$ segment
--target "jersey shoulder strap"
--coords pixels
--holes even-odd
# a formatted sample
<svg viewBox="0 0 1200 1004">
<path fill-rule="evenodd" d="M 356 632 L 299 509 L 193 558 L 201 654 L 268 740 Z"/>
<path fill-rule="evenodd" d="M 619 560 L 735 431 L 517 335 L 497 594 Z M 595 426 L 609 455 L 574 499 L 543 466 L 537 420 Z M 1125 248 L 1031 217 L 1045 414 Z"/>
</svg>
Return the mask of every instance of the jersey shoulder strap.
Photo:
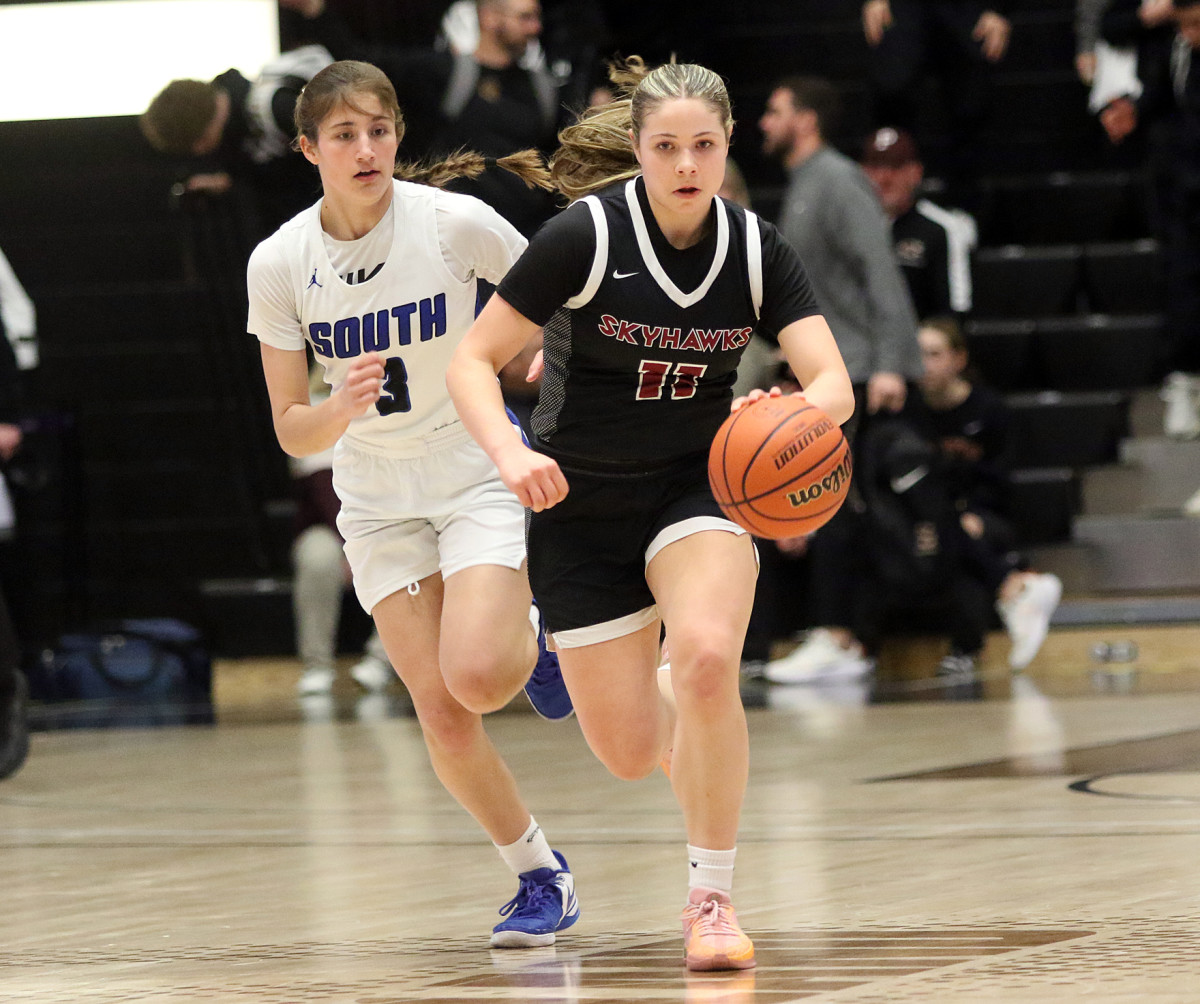
<svg viewBox="0 0 1200 1004">
<path fill-rule="evenodd" d="M 744 213 L 745 222 L 747 257 L 747 273 L 755 316 L 757 318 L 761 317 L 761 309 L 763 298 L 762 244 L 757 215 L 748 209 Z"/>
<path fill-rule="evenodd" d="M 566 302 L 565 307 L 576 310 L 590 302 L 600 285 L 604 275 L 609 255 L 609 234 L 608 225 L 604 209 L 599 199 L 594 195 L 589 195 L 578 201 L 587 205 L 592 218 L 596 234 L 596 244 L 592 264 L 585 284 L 581 291 Z"/>
</svg>

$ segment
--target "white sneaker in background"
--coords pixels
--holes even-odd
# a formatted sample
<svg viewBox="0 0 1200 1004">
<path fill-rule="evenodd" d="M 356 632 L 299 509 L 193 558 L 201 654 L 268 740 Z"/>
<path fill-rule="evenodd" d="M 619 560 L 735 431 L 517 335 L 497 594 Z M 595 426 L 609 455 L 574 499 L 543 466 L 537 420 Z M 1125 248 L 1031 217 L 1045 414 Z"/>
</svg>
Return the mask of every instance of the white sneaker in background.
<svg viewBox="0 0 1200 1004">
<path fill-rule="evenodd" d="M 336 672 L 331 667 L 319 666 L 313 666 L 304 670 L 297 684 L 297 693 L 301 696 L 323 695 L 331 692 Z"/>
<path fill-rule="evenodd" d="M 375 693 L 383 691 L 396 677 L 392 667 L 383 661 L 372 655 L 366 655 L 350 669 L 350 675 L 359 685 L 369 692 Z"/>
<path fill-rule="evenodd" d="M 1037 654 L 1047 635 L 1051 618 L 1061 599 L 1062 591 L 1062 581 L 1055 575 L 1043 573 L 1028 576 L 1020 592 L 1010 602 L 997 604 L 997 609 L 1011 639 L 1009 662 L 1011 669 L 1025 669 Z"/>
<path fill-rule="evenodd" d="M 1200 490 L 1198 490 L 1182 505 L 1182 512 L 1189 517 L 1200 517 Z"/>
<path fill-rule="evenodd" d="M 1167 376 L 1160 392 L 1160 397 L 1166 405 L 1164 413 L 1164 435 L 1175 439 L 1193 439 L 1200 435 L 1200 380 L 1183 372 L 1173 372 Z"/>
<path fill-rule="evenodd" d="M 854 641 L 848 648 L 841 647 L 827 628 L 816 628 L 809 632 L 804 642 L 788 655 L 767 664 L 763 674 L 768 681 L 780 684 L 799 684 L 831 679 L 857 679 L 869 674 L 872 668 L 872 660 L 865 657 L 861 645 Z"/>
<path fill-rule="evenodd" d="M 950 684 L 966 684 L 975 682 L 977 678 L 977 665 L 975 657 L 970 654 L 949 654 L 941 659 L 936 669 L 936 678 Z"/>
</svg>

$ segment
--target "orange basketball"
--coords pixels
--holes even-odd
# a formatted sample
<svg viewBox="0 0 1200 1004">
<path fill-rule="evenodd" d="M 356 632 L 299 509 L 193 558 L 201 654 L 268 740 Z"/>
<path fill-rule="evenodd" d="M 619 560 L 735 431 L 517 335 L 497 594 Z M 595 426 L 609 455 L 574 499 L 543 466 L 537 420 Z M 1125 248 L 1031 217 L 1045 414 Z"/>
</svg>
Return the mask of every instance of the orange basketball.
<svg viewBox="0 0 1200 1004">
<path fill-rule="evenodd" d="M 730 415 L 720 427 L 711 446 L 708 465 L 709 479 L 715 498 L 727 517 L 757 536 L 774 539 L 800 536 L 814 531 L 831 519 L 846 499 L 853 466 L 848 445 L 840 429 L 825 412 L 798 396 L 765 397 Z"/>
</svg>

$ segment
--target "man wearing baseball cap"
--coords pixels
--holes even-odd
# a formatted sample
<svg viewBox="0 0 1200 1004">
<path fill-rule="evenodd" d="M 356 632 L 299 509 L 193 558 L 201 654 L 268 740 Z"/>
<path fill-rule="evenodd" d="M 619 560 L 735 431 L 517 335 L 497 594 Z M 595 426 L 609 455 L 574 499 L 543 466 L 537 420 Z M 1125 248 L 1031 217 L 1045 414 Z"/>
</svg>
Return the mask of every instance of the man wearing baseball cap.
<svg viewBox="0 0 1200 1004">
<path fill-rule="evenodd" d="M 918 318 L 950 314 L 963 315 L 971 310 L 971 282 L 970 255 L 977 242 L 977 229 L 974 219 L 962 210 L 944 208 L 919 195 L 924 178 L 924 167 L 915 142 L 909 132 L 886 126 L 867 137 L 862 153 L 861 164 L 877 193 L 884 211 L 891 221 L 891 233 L 896 258 L 909 288 Z"/>
</svg>

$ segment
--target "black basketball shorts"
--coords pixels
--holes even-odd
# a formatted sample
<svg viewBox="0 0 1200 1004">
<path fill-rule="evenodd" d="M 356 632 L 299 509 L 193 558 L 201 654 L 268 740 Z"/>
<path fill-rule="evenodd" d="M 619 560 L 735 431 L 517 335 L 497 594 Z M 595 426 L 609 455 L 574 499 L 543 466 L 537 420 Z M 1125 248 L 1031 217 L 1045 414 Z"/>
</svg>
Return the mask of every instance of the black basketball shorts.
<svg viewBox="0 0 1200 1004">
<path fill-rule="evenodd" d="M 532 590 L 552 634 L 609 624 L 649 610 L 645 623 L 653 621 L 655 600 L 646 581 L 646 565 L 658 548 L 671 541 L 671 528 L 678 528 L 674 539 L 705 528 L 744 532 L 723 515 L 709 488 L 706 457 L 700 455 L 675 465 L 666 471 L 632 476 L 597 475 L 563 467 L 569 488 L 567 498 L 550 509 L 530 514 L 528 529 L 528 569 Z M 594 637 L 597 642 L 632 632 L 641 623 Z M 686 521 L 693 521 L 686 529 L 677 526 Z"/>
</svg>

